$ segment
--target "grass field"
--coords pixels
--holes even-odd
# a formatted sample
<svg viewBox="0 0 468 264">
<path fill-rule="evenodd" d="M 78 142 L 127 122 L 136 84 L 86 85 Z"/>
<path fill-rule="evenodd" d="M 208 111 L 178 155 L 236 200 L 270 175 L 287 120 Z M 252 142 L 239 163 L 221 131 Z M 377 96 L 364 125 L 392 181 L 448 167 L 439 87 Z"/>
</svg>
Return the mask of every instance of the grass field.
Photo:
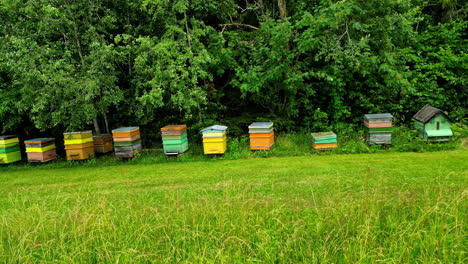
<svg viewBox="0 0 468 264">
<path fill-rule="evenodd" d="M 92 167 L 52 168 L 30 167 L 0 170 L 0 263 L 179 263 L 375 263 L 467 263 L 466 221 L 468 217 L 467 194 L 468 154 L 465 150 L 423 153 L 390 153 L 261 158 L 237 160 L 220 160 Z"/>
</svg>

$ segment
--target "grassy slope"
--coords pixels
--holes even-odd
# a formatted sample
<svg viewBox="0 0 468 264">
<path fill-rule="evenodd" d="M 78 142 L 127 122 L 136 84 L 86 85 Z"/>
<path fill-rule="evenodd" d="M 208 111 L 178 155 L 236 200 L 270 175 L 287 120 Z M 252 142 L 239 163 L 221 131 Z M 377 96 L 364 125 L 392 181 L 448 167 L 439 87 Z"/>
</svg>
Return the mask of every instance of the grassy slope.
<svg viewBox="0 0 468 264">
<path fill-rule="evenodd" d="M 244 160 L 127 165 L 90 168 L 80 167 L 57 169 L 26 168 L 0 172 L 0 262 L 23 263 L 54 260 L 65 263 L 140 262 L 150 261 L 163 262 L 215 262 L 244 263 L 253 261 L 291 263 L 318 261 L 322 263 L 353 262 L 432 262 L 453 263 L 466 261 L 467 188 L 468 155 L 465 150 L 430 153 L 390 153 L 347 155 L 321 155 L 309 157 L 291 157 Z"/>
</svg>

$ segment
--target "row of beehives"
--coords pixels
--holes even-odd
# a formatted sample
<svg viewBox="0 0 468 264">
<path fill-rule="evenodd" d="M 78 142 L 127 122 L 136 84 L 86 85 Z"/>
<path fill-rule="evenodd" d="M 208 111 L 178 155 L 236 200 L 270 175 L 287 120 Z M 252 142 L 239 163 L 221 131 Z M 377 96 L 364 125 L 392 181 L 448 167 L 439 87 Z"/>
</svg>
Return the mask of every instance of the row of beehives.
<svg viewBox="0 0 468 264">
<path fill-rule="evenodd" d="M 139 127 L 124 127 L 112 130 L 112 135 L 108 134 L 92 135 L 92 131 L 68 132 L 63 134 L 66 156 L 67 160 L 86 160 L 94 157 L 95 153 L 106 153 L 114 150 L 116 157 L 123 158 L 130 158 L 134 157 L 136 153 L 142 149 L 141 144 L 141 139 Z M 177 155 L 185 153 L 188 149 L 188 141 L 186 125 L 169 125 L 161 129 L 163 145 L 163 148 L 166 155 Z M 24 141 L 27 157 L 29 162 L 47 162 L 56 159 L 56 154 L 55 138 L 37 138 Z M 222 154 L 227 151 L 226 133 L 227 126 L 213 125 L 202 130 L 204 151 L 205 154 Z M 251 147 L 255 150 L 267 150 L 271 148 L 274 143 L 273 122 L 258 122 L 249 126 L 251 138 Z M 16 136 L 0 136 L 0 163 L 11 163 L 21 160 L 19 141 Z"/>
<path fill-rule="evenodd" d="M 163 143 L 163 148 L 166 155 L 178 155 L 188 151 L 188 142 L 186 125 L 171 125 L 161 128 Z M 227 150 L 227 138 L 226 134 L 227 126 L 217 125 L 211 126 L 201 130 L 204 154 L 224 154 Z M 254 122 L 249 126 L 250 146 L 252 150 L 270 150 L 274 143 L 274 135 L 273 122 Z"/>
<path fill-rule="evenodd" d="M 141 150 L 141 142 L 139 127 L 125 127 L 112 130 L 112 135 L 108 134 L 92 135 L 92 131 L 71 132 L 63 133 L 66 156 L 67 160 L 86 160 L 94 157 L 96 153 L 107 153 L 114 150 L 116 157 L 127 158 L 134 157 L 135 153 Z M 28 162 L 47 162 L 56 159 L 57 153 L 56 154 L 55 138 L 38 138 L 24 141 Z M 21 156 L 18 137 L 9 135 L 7 136 L 0 136 L 0 163 L 11 163 L 21 160 Z"/>
<path fill-rule="evenodd" d="M 114 149 L 116 158 L 131 158 L 142 149 L 139 127 L 124 127 L 112 130 L 112 135 L 107 134 L 95 135 L 90 131 L 63 133 L 67 160 L 84 160 L 94 157 L 94 153 L 107 153 Z M 427 105 L 414 116 L 416 127 L 421 138 L 442 142 L 446 141 L 453 135 L 447 115 L 439 109 Z M 364 115 L 364 124 L 366 132 L 366 140 L 371 144 L 391 144 L 392 134 L 393 116 L 387 112 L 382 114 L 370 114 Z M 169 125 L 161 129 L 163 148 L 166 155 L 179 155 L 185 153 L 188 149 L 187 125 Z M 54 138 L 39 138 L 24 141 L 29 162 L 47 162 L 56 158 L 56 150 Z M 214 125 L 201 130 L 202 134 L 204 154 L 224 154 L 227 150 L 226 126 Z M 249 127 L 250 149 L 255 150 L 270 150 L 274 144 L 274 130 L 272 122 L 254 122 Z M 10 163 L 21 160 L 19 141 L 16 136 L 0 136 L 0 163 Z M 331 132 L 312 133 L 312 148 L 321 150 L 338 148 L 336 133 Z"/>
</svg>

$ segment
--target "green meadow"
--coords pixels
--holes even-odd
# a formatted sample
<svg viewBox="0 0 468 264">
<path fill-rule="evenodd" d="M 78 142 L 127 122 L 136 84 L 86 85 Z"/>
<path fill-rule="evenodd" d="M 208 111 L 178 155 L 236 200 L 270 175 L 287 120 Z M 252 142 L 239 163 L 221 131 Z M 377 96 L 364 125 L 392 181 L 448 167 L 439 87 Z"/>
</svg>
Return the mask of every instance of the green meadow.
<svg viewBox="0 0 468 264">
<path fill-rule="evenodd" d="M 313 263 L 466 263 L 468 153 L 464 150 L 421 153 L 379 153 L 257 158 L 233 160 L 208 160 L 146 164 L 121 164 L 113 166 L 77 166 L 66 168 L 27 166 L 10 169 L 0 168 L 0 263 Z"/>
</svg>

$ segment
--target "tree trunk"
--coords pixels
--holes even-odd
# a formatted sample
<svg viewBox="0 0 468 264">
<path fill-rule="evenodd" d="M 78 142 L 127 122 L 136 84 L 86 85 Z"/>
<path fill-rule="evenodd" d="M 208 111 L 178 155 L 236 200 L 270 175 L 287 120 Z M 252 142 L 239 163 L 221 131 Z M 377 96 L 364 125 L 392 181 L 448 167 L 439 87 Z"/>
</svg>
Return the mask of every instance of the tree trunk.
<svg viewBox="0 0 468 264">
<path fill-rule="evenodd" d="M 110 133 L 109 126 L 108 122 L 107 115 L 106 113 L 103 114 L 105 125 L 107 135 L 108 134 Z"/>
<path fill-rule="evenodd" d="M 96 134 L 101 134 L 101 132 L 99 124 L 97 118 L 94 118 L 93 121 Z"/>
<path fill-rule="evenodd" d="M 286 0 L 278 0 L 278 5 L 280 16 L 280 18 L 284 20 L 284 18 L 285 20 L 287 15 L 286 8 Z"/>
<path fill-rule="evenodd" d="M 265 10 L 263 2 L 263 0 L 259 0 L 258 3 L 258 5 L 262 15 L 263 17 L 265 14 Z"/>
</svg>

